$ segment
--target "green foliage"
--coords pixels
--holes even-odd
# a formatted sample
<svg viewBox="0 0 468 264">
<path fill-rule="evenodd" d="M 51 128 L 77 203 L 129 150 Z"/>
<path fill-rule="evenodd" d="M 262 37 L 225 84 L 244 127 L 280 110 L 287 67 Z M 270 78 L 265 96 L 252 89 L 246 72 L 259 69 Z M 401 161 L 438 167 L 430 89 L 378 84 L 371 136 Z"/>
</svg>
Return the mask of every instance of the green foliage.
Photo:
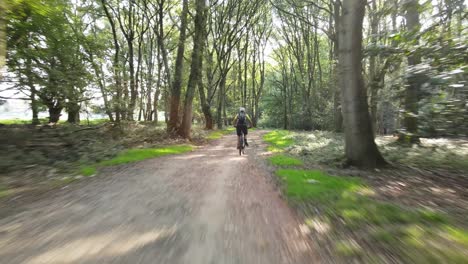
<svg viewBox="0 0 468 264">
<path fill-rule="evenodd" d="M 92 165 L 88 166 L 84 166 L 80 168 L 80 174 L 84 176 L 91 176 L 96 174 L 97 170 L 96 166 L 91 166 Z"/>
<path fill-rule="evenodd" d="M 31 120 L 17 119 L 3 119 L 5 120 L 0 120 L 0 124 L 9 125 L 22 125 L 31 124 Z"/>
<path fill-rule="evenodd" d="M 110 121 L 108 118 L 104 118 L 100 119 L 96 119 L 86 120 L 82 120 L 81 124 L 86 125 L 100 125 L 106 123 Z"/>
<path fill-rule="evenodd" d="M 357 256 L 363 253 L 362 251 L 363 249 L 354 241 L 343 240 L 341 241 L 337 241 L 335 244 L 336 251 L 341 255 L 347 257 Z"/>
<path fill-rule="evenodd" d="M 402 145 L 397 143 L 395 137 L 377 137 L 376 142 L 385 159 L 393 163 L 399 163 L 426 169 L 441 168 L 448 170 L 459 170 L 463 171 L 468 169 L 468 146 L 463 140 L 451 139 L 421 139 L 421 144 L 417 145 Z M 280 140 L 284 138 L 292 142 L 287 149 L 287 154 L 298 155 L 307 163 L 318 164 L 325 164 L 335 166 L 340 166 L 344 161 L 344 143 L 343 134 L 324 131 L 313 131 L 311 132 L 284 132 L 280 133 L 282 136 L 276 133 L 272 140 Z"/>
<path fill-rule="evenodd" d="M 73 24 L 71 20 L 73 15 L 71 2 L 64 0 L 51 0 L 49 1 L 11 1 L 10 9 L 7 13 L 7 35 L 8 51 L 7 62 L 8 70 L 14 74 L 17 80 L 14 84 L 18 90 L 27 95 L 34 94 L 37 100 L 43 105 L 57 110 L 59 115 L 61 110 L 65 108 L 70 112 L 79 111 L 81 102 L 86 101 L 86 90 L 90 77 L 80 43 L 77 39 L 77 34 L 82 33 L 78 28 L 79 24 Z M 37 107 L 37 103 L 33 103 L 33 107 Z"/>
<path fill-rule="evenodd" d="M 343 134 L 326 131 L 314 131 L 310 132 L 291 132 L 291 136 L 296 143 L 289 150 L 290 154 L 300 155 L 307 161 L 320 164 L 325 164 L 333 166 L 337 166 L 342 165 L 345 159 L 344 154 L 344 145 Z"/>
<path fill-rule="evenodd" d="M 320 216 L 327 219 L 327 225 L 331 227 L 330 231 L 345 239 L 339 240 L 334 236 L 336 253 L 346 257 L 359 256 L 365 254 L 372 256 L 372 252 L 364 252 L 359 244 L 345 236 L 350 230 L 360 234 L 361 239 L 376 245 L 385 252 L 390 252 L 400 258 L 409 259 L 416 263 L 440 263 L 447 259 L 451 263 L 462 263 L 468 257 L 468 253 L 464 250 L 468 243 L 468 231 L 456 226 L 445 215 L 426 209 L 408 209 L 392 204 L 376 200 L 372 197 L 373 191 L 359 178 L 331 176 L 319 171 L 282 169 L 277 171 L 277 175 L 281 178 L 285 186 L 285 192 L 291 202 L 298 204 L 311 204 L 326 214 Z M 313 219 L 305 222 L 312 228 L 316 228 Z M 370 238 L 364 235 L 369 232 Z M 346 231 L 341 229 L 346 227 Z"/>
<path fill-rule="evenodd" d="M 0 120 L 0 124 L 7 125 L 27 125 L 31 124 L 31 120 L 19 119 L 3 119 L 5 120 Z M 101 119 L 82 120 L 81 124 L 84 125 L 99 125 L 104 123 L 109 122 L 109 119 L 105 118 Z M 38 120 L 41 124 L 45 124 L 49 121 L 45 118 L 42 118 Z M 65 123 L 62 121 L 58 122 L 61 123 Z"/>
<path fill-rule="evenodd" d="M 269 157 L 268 159 L 273 165 L 280 166 L 299 166 L 303 165 L 303 162 L 301 160 L 284 155 L 280 154 Z"/>
<path fill-rule="evenodd" d="M 110 160 L 100 162 L 100 165 L 107 166 L 123 164 L 133 162 L 144 160 L 146 159 L 159 157 L 168 155 L 179 154 L 186 152 L 192 151 L 194 147 L 187 145 L 175 145 L 171 146 L 163 147 L 159 148 L 137 149 L 132 149 L 125 151 L 114 158 Z"/>
<path fill-rule="evenodd" d="M 179 154 L 191 151 L 193 150 L 193 146 L 187 145 L 170 145 L 172 146 L 160 147 L 156 148 L 136 149 L 130 149 L 123 152 L 119 154 L 115 157 L 109 160 L 105 160 L 98 163 L 94 165 L 90 165 L 84 166 L 80 168 L 80 174 L 85 176 L 89 176 L 94 175 L 99 167 L 106 166 L 110 166 L 124 164 L 143 160 L 153 158 L 169 155 Z"/>
<path fill-rule="evenodd" d="M 442 168 L 448 170 L 459 170 L 464 171 L 468 169 L 468 145 L 458 142 L 458 140 L 442 139 L 427 139 L 423 138 L 420 145 L 402 145 L 394 142 L 381 139 L 378 139 L 377 142 L 382 153 L 388 161 L 398 163 L 405 164 L 422 168 Z"/>
<path fill-rule="evenodd" d="M 466 247 L 468 248 L 468 232 L 465 230 L 446 225 L 448 226 L 445 227 L 447 232 L 451 239 L 455 240 L 462 244 Z"/>
<path fill-rule="evenodd" d="M 330 176 L 320 171 L 297 170 L 289 169 L 280 169 L 275 173 L 285 182 L 286 188 L 286 193 L 288 197 L 297 200 L 302 200 L 313 199 L 319 202 L 323 202 L 335 200 L 340 197 L 334 197 L 346 191 L 358 190 L 363 184 L 358 178 L 347 178 Z"/>
<path fill-rule="evenodd" d="M 11 191 L 7 188 L 1 185 L 0 186 L 0 198 L 6 197 L 6 196 L 10 195 Z"/>
<path fill-rule="evenodd" d="M 235 128 L 230 127 L 222 130 L 217 130 L 210 132 L 208 136 L 207 135 L 207 139 L 214 140 L 214 139 L 218 139 L 225 135 L 230 134 L 234 131 L 235 131 Z"/>
<path fill-rule="evenodd" d="M 264 134 L 263 139 L 272 146 L 267 147 L 269 151 L 278 152 L 280 152 L 287 147 L 291 146 L 294 142 L 289 131 L 283 130 L 277 130 Z"/>
</svg>

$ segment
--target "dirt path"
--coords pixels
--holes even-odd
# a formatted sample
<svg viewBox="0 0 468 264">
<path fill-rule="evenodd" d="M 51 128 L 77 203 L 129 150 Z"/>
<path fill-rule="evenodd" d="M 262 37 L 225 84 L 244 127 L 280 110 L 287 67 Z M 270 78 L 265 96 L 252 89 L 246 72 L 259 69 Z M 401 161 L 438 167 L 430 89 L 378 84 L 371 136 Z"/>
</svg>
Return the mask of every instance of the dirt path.
<svg viewBox="0 0 468 264">
<path fill-rule="evenodd" d="M 310 241 L 300 231 L 300 225 L 270 181 L 268 172 L 262 168 L 260 160 L 263 148 L 259 132 L 254 132 L 250 137 L 251 146 L 245 156 L 239 157 L 234 147 L 236 137 L 231 135 L 193 152 L 184 155 L 148 160 L 128 165 L 109 168 L 98 177 L 78 183 L 16 210 L 14 214 L 0 219 L 0 262 L 9 264 L 20 263 L 36 264 L 93 263 L 173 263 L 209 264 L 236 263 L 242 264 L 257 263 L 320 263 Z"/>
</svg>

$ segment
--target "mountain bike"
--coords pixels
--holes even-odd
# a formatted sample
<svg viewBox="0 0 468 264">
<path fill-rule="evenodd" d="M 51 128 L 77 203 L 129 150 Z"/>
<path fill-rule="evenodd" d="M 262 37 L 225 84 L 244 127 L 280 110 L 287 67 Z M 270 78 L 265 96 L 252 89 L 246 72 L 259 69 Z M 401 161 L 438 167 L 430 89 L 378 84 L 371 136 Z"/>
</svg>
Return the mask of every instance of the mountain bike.
<svg viewBox="0 0 468 264">
<path fill-rule="evenodd" d="M 241 136 L 238 137 L 238 143 L 237 148 L 239 151 L 239 155 L 245 154 L 244 151 L 245 148 L 244 133 L 241 133 Z"/>
</svg>

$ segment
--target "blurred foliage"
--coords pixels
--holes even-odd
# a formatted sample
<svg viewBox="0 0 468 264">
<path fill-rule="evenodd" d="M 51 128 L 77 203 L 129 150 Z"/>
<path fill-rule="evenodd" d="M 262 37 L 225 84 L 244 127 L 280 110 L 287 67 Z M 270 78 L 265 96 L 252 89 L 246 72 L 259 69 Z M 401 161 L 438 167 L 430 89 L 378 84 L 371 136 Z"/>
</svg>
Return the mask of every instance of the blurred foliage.
<svg viewBox="0 0 468 264">
<path fill-rule="evenodd" d="M 303 165 L 303 162 L 300 160 L 296 158 L 293 158 L 293 157 L 281 154 L 277 154 L 279 155 L 274 155 L 268 158 L 269 162 L 274 165 L 279 166 L 299 166 Z"/>
<path fill-rule="evenodd" d="M 413 145 L 409 146 L 401 145 L 396 142 L 397 137 L 377 137 L 376 142 L 385 158 L 390 162 L 428 169 L 443 169 L 453 171 L 464 171 L 468 170 L 468 141 L 462 139 L 458 140 L 442 139 L 431 139 L 421 138 L 421 145 Z M 311 132 L 274 132 L 276 142 L 286 139 L 286 134 L 289 142 L 295 143 L 286 149 L 286 153 L 299 156 L 304 160 L 315 164 L 339 167 L 344 163 L 344 141 L 343 134 L 325 131 L 315 131 Z M 278 136 L 279 133 L 284 136 Z"/>
<path fill-rule="evenodd" d="M 324 239 L 323 234 L 329 239 L 338 255 L 347 259 L 354 258 L 362 263 L 373 263 L 390 259 L 402 261 L 409 260 L 413 263 L 464 263 L 468 255 L 466 248 L 468 244 L 468 232 L 464 229 L 455 225 L 448 217 L 442 214 L 428 209 L 404 208 L 391 203 L 379 201 L 373 197 L 374 191 L 359 178 L 349 177 L 331 176 L 319 171 L 284 169 L 280 169 L 276 173 L 283 183 L 285 193 L 290 201 L 304 211 L 302 212 L 310 217 L 305 222 L 318 239 Z M 351 236 L 355 233 L 360 235 Z"/>
<path fill-rule="evenodd" d="M 370 112 L 376 110 L 375 127 L 378 134 L 389 134 L 405 130 L 402 120 L 406 114 L 405 91 L 408 86 L 408 80 L 414 77 L 418 78 L 417 94 L 419 134 L 424 137 L 457 136 L 465 136 L 468 132 L 468 38 L 467 7 L 463 0 L 451 1 L 438 0 L 422 2 L 417 10 L 420 26 L 412 31 L 407 28 L 406 14 L 408 1 L 402 4 L 397 1 L 378 1 L 367 6 L 364 28 L 364 51 L 363 70 L 369 100 Z M 307 9 L 296 1 L 284 1 L 276 0 L 281 23 L 277 24 L 278 32 L 274 35 L 277 45 L 271 57 L 277 62 L 271 65 L 270 70 L 267 74 L 267 89 L 262 104 L 263 118 L 261 126 L 288 129 L 308 129 L 331 130 L 335 129 L 334 111 L 339 109 L 339 93 L 334 92 L 338 73 L 334 68 L 336 52 L 334 48 L 333 21 L 323 25 L 327 34 L 320 34 L 321 26 L 318 32 L 318 42 L 314 43 L 304 29 L 314 23 L 311 18 L 327 21 L 335 10 L 329 5 L 315 3 L 319 8 L 311 15 L 304 15 Z M 308 68 L 307 52 L 318 44 L 318 56 L 314 59 L 315 67 Z M 421 63 L 409 66 L 408 57 L 421 57 Z M 312 89 L 305 93 L 302 87 L 308 82 L 313 75 Z M 331 41 L 324 41 L 326 35 Z M 376 109 L 372 108 L 375 103 Z"/>
<path fill-rule="evenodd" d="M 286 148 L 294 144 L 294 140 L 292 138 L 292 134 L 290 131 L 282 130 L 275 130 L 264 135 L 263 138 L 266 142 L 270 144 L 268 148 L 269 151 L 276 152 L 281 152 Z"/>
<path fill-rule="evenodd" d="M 228 128 L 221 130 L 216 130 L 212 131 L 208 134 L 207 139 L 214 140 L 214 139 L 218 139 L 225 135 L 230 134 L 232 134 L 235 130 L 236 129 L 232 127 L 228 127 Z"/>
<path fill-rule="evenodd" d="M 7 36 L 8 52 L 7 61 L 8 71 L 14 75 L 15 79 L 14 83 L 17 94 L 24 94 L 31 98 L 33 108 L 38 108 L 36 100 L 48 108 L 60 111 L 65 108 L 69 111 L 78 111 L 82 102 L 87 100 L 85 88 L 90 80 L 90 74 L 87 68 L 85 59 L 82 51 L 83 47 L 79 41 L 80 25 L 72 22 L 74 15 L 70 1 L 66 0 L 29 1 L 25 0 L 9 1 L 6 16 L 7 22 Z"/>
</svg>

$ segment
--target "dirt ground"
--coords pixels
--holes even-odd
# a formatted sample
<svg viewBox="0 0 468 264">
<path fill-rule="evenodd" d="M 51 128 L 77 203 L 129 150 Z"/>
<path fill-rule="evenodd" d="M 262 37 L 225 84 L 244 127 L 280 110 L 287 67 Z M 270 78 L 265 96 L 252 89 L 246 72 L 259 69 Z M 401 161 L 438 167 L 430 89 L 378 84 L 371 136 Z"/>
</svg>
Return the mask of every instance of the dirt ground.
<svg viewBox="0 0 468 264">
<path fill-rule="evenodd" d="M 214 264 L 229 263 L 323 263 L 313 241 L 301 231 L 300 221 L 281 198 L 261 157 L 265 148 L 261 139 L 262 132 L 256 131 L 249 136 L 251 147 L 247 149 L 246 156 L 239 156 L 235 149 L 236 139 L 234 135 L 229 135 L 187 154 L 147 160 L 127 165 L 107 168 L 97 177 L 66 186 L 60 190 L 43 194 L 32 201 L 16 201 L 12 199 L 0 207 L 4 211 L 0 219 L 0 263 L 45 263 L 49 264 L 76 263 L 186 263 Z"/>
</svg>

